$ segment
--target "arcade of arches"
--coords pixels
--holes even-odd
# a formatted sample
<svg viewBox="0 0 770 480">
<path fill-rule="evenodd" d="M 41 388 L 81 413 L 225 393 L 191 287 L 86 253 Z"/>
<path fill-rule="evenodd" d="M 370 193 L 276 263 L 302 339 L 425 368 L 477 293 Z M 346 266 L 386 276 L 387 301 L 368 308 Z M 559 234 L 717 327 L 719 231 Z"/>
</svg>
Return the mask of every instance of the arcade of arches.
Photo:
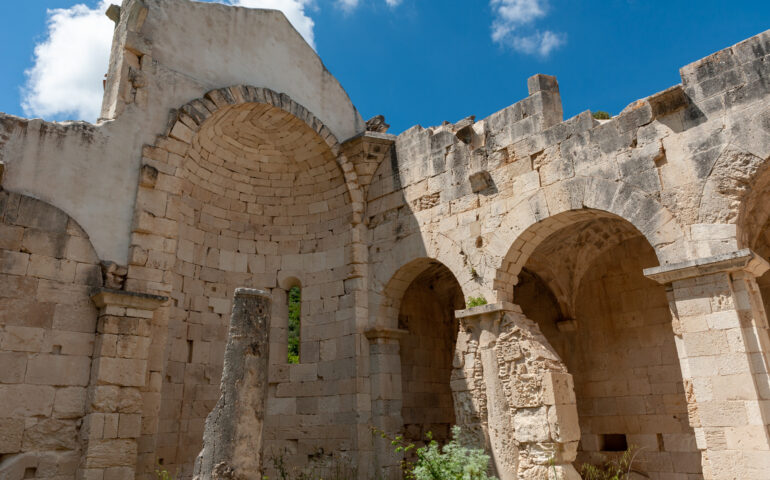
<svg viewBox="0 0 770 480">
<path fill-rule="evenodd" d="M 337 81 L 279 12 L 179 0 L 126 0 L 110 14 L 119 17 L 107 85 L 106 120 L 95 124 L 28 120 L 0 113 L 0 479 L 154 480 L 158 464 L 181 480 L 192 480 L 196 459 L 208 439 L 231 439 L 232 457 L 206 462 L 235 477 L 239 458 L 271 479 L 282 476 L 274 457 L 296 472 L 326 478 L 338 467 L 357 479 L 400 480 L 402 457 L 371 428 L 419 442 L 429 430 L 442 443 L 456 424 L 466 440 L 486 449 L 499 480 L 578 480 L 580 464 L 599 462 L 635 445 L 637 476 L 658 480 L 770 479 L 770 177 L 770 31 L 681 68 L 682 83 L 634 102 L 613 118 L 598 121 L 587 111 L 565 120 L 557 78 L 539 74 L 527 80 L 527 97 L 481 120 L 474 117 L 390 135 L 381 116 L 365 123 Z M 253 379 L 228 406 L 246 405 L 250 443 L 222 428 L 212 410 L 224 399 L 223 370 L 227 379 Z M 224 362 L 238 336 L 233 298 L 240 287 L 259 302 L 260 342 L 238 337 L 242 361 Z M 290 339 L 289 295 L 300 286 L 299 305 L 293 303 Z M 469 307 L 470 298 L 484 297 L 490 303 Z"/>
</svg>

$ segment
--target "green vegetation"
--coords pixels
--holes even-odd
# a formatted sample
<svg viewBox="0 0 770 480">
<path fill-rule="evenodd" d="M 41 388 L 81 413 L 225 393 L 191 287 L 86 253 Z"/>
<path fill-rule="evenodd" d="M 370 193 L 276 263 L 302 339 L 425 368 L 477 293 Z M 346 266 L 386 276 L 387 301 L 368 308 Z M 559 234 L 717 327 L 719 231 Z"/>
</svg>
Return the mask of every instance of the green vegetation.
<svg viewBox="0 0 770 480">
<path fill-rule="evenodd" d="M 593 111 L 592 115 L 594 119 L 603 120 L 608 120 L 612 117 L 611 116 L 608 112 L 599 110 L 594 112 Z"/>
<path fill-rule="evenodd" d="M 467 308 L 470 308 L 478 306 L 485 305 L 488 303 L 486 299 L 482 296 L 475 297 L 471 296 L 469 296 L 467 302 Z"/>
<path fill-rule="evenodd" d="M 453 426 L 452 431 L 452 440 L 442 447 L 432 437 L 430 431 L 427 435 L 428 444 L 415 450 L 416 459 L 414 463 L 404 460 L 402 464 L 405 479 L 410 480 L 496 480 L 496 478 L 488 475 L 490 457 L 482 449 L 476 448 L 463 444 L 460 438 L 461 431 L 459 426 Z M 416 448 L 414 444 L 405 442 L 401 435 L 391 439 L 384 432 L 373 429 L 374 433 L 391 440 L 396 452 L 407 453 Z"/>
<path fill-rule="evenodd" d="M 158 480 L 175 480 L 175 475 L 173 475 L 166 470 L 163 466 L 158 463 L 158 467 L 155 471 Z"/>
<path fill-rule="evenodd" d="M 634 460 L 639 450 L 632 446 L 620 456 L 614 459 L 608 460 L 600 465 L 582 464 L 580 473 L 583 480 L 628 480 L 631 478 L 632 466 Z"/>
<path fill-rule="evenodd" d="M 301 290 L 299 286 L 294 286 L 289 290 L 288 297 L 288 364 L 299 364 L 300 330 L 301 295 Z"/>
</svg>

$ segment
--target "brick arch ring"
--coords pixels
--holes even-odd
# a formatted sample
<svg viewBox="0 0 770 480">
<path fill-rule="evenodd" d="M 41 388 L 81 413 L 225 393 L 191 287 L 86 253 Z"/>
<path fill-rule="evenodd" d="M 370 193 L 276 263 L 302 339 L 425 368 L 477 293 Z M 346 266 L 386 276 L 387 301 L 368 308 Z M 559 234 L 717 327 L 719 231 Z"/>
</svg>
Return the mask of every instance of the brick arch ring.
<svg viewBox="0 0 770 480">
<path fill-rule="evenodd" d="M 154 143 L 143 148 L 137 195 L 135 204 L 125 288 L 140 292 L 163 295 L 173 291 L 172 282 L 166 273 L 174 263 L 171 254 L 175 253 L 179 234 L 179 224 L 176 215 L 165 209 L 166 200 L 180 196 L 183 187 L 178 173 L 197 135 L 211 117 L 229 107 L 246 104 L 266 104 L 282 110 L 302 121 L 324 141 L 341 170 L 350 196 L 352 216 L 351 228 L 362 228 L 364 215 L 364 199 L 362 190 L 353 165 L 341 151 L 340 143 L 331 131 L 312 113 L 285 94 L 280 94 L 269 89 L 250 86 L 234 86 L 212 90 L 171 112 L 171 118 L 167 129 Z M 360 252 L 366 250 L 353 248 L 351 263 L 363 263 Z M 158 197 L 163 197 L 162 208 L 152 208 Z"/>
<path fill-rule="evenodd" d="M 267 88 L 242 85 L 210 90 L 200 98 L 190 101 L 172 113 L 172 119 L 166 135 L 190 145 L 194 136 L 199 132 L 209 118 L 218 111 L 233 106 L 252 103 L 270 105 L 292 115 L 302 121 L 321 138 L 323 139 L 342 171 L 350 196 L 353 215 L 353 226 L 363 222 L 364 202 L 363 192 L 352 162 L 342 153 L 339 141 L 327 126 L 311 112 L 284 93 L 279 93 Z"/>
<path fill-rule="evenodd" d="M 512 301 L 513 287 L 518 281 L 518 275 L 537 246 L 551 234 L 565 227 L 590 218 L 618 218 L 626 221 L 645 237 L 654 250 L 661 265 L 680 261 L 685 239 L 684 232 L 673 214 L 655 199 L 648 196 L 640 189 L 626 183 L 597 177 L 579 177 L 543 189 L 520 202 L 507 213 L 500 226 L 492 235 L 489 243 L 491 256 L 497 259 L 494 278 L 490 287 L 497 300 Z"/>
</svg>

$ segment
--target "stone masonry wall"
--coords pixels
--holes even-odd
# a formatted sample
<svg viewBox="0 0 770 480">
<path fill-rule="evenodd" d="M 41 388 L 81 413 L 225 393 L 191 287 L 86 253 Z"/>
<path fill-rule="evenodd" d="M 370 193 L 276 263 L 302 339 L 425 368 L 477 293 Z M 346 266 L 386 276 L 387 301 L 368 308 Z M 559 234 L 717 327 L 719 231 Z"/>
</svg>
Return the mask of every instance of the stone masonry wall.
<svg viewBox="0 0 770 480">
<path fill-rule="evenodd" d="M 458 330 L 453 383 L 455 420 L 483 432 L 504 478 L 544 478 L 550 457 L 571 477 L 578 433 L 571 373 L 575 375 L 587 436 L 596 433 L 598 403 L 619 405 L 621 395 L 591 397 L 578 376 L 587 365 L 566 367 L 533 321 L 521 314 L 515 288 L 526 265 L 548 285 L 562 320 L 582 337 L 581 311 L 607 327 L 620 318 L 643 319 L 650 342 L 666 336 L 658 292 L 642 281 L 610 286 L 585 267 L 631 237 L 647 245 L 652 278 L 673 288 L 668 298 L 687 408 L 706 478 L 724 478 L 736 457 L 750 479 L 769 471 L 770 361 L 765 308 L 768 303 L 766 269 L 767 191 L 770 154 L 770 31 L 681 68 L 681 84 L 632 103 L 612 120 L 598 121 L 587 111 L 564 121 L 558 82 L 545 74 L 528 79 L 528 97 L 479 121 L 472 117 L 434 127 L 416 126 L 397 136 L 367 131 L 341 88 L 282 16 L 178 0 L 126 0 L 118 24 L 104 112 L 115 120 L 94 126 L 0 117 L 0 159 L 4 164 L 0 208 L 0 355 L 0 406 L 0 475 L 73 478 L 85 444 L 94 455 L 120 431 L 107 424 L 81 445 L 78 421 L 86 413 L 103 413 L 85 399 L 97 326 L 89 289 L 103 282 L 91 235 L 103 260 L 126 261 L 107 277 L 127 297 L 155 298 L 140 317 L 141 337 L 150 339 L 145 371 L 130 388 L 141 397 L 141 424 L 129 443 L 137 448 L 136 478 L 152 479 L 156 461 L 187 479 L 200 446 L 205 418 L 217 399 L 231 295 L 237 285 L 265 289 L 274 301 L 264 449 L 304 469 L 338 454 L 371 477 L 380 458 L 368 427 L 378 419 L 399 430 L 401 381 L 399 310 L 415 266 L 437 261 L 448 268 L 465 296 L 484 296 L 496 309 L 465 313 L 469 328 Z M 642 379 L 661 374 L 665 390 L 644 404 L 645 416 L 670 415 L 665 424 L 685 431 L 680 391 L 668 340 L 659 341 L 653 362 L 627 367 Z M 578 240 L 603 245 L 580 255 L 532 255 L 555 233 L 578 229 L 585 221 L 604 226 Z M 302 287 L 301 364 L 285 364 L 286 289 Z M 258 66 L 229 53 L 231 35 L 267 54 Z M 669 449 L 664 436 L 660 465 L 685 457 L 689 476 L 695 452 Z M 208 21 L 240 28 L 210 28 L 212 52 L 201 46 L 210 37 L 181 35 Z M 599 291 L 620 297 L 619 304 L 600 311 L 586 301 Z M 69 212 L 90 230 L 88 235 L 59 209 L 11 191 L 36 193 Z M 289 91 L 319 107 L 314 113 L 288 96 Z M 595 264 L 631 275 L 629 264 Z M 211 55 L 193 61 L 190 45 Z M 261 82 L 257 87 L 227 85 L 252 79 Z M 397 458 L 381 464 L 397 474 Z M 523 354 L 514 344 L 522 338 L 529 345 Z M 130 465 L 120 465 L 121 476 L 134 474 Z M 275 33 L 276 42 L 253 41 Z M 121 406 L 108 405 L 114 418 Z"/>
<path fill-rule="evenodd" d="M 87 404 L 86 397 L 95 338 L 97 311 L 90 298 L 91 289 L 102 284 L 102 274 L 99 262 L 87 235 L 66 213 L 34 198 L 4 191 L 0 189 L 0 478 L 11 480 L 26 478 L 73 478 L 81 457 L 80 428 Z"/>
</svg>

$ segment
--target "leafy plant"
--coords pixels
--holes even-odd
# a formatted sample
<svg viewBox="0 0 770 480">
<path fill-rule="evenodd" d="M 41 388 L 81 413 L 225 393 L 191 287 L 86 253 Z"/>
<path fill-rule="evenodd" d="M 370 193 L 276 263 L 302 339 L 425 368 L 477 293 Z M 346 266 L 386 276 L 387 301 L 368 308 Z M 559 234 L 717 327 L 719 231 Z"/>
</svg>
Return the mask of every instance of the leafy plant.
<svg viewBox="0 0 770 480">
<path fill-rule="evenodd" d="M 584 464 L 581 467 L 581 476 L 583 480 L 629 480 L 631 472 L 633 471 L 633 461 L 641 449 L 637 449 L 632 446 L 620 456 L 606 461 L 600 465 Z"/>
<path fill-rule="evenodd" d="M 609 113 L 605 111 L 598 110 L 598 111 L 593 112 L 592 115 L 594 119 L 603 120 L 609 120 L 611 117 Z"/>
<path fill-rule="evenodd" d="M 481 449 L 465 445 L 460 440 L 461 428 L 455 425 L 452 429 L 452 440 L 442 447 L 432 437 L 432 433 L 427 433 L 428 444 L 415 450 L 416 461 L 412 462 L 405 460 L 401 462 L 405 480 L 496 480 L 496 478 L 488 476 L 489 463 L 490 457 Z M 379 433 L 382 438 L 390 439 L 395 451 L 407 453 L 415 448 L 415 444 L 406 442 L 402 436 L 390 438 L 383 432 L 373 429 L 374 433 Z"/>
<path fill-rule="evenodd" d="M 159 463 L 155 471 L 158 480 L 173 480 L 175 479 L 175 475 L 173 475 L 167 470 Z M 178 471 L 177 474 L 178 476 Z"/>
<path fill-rule="evenodd" d="M 482 296 L 475 297 L 471 296 L 469 296 L 467 302 L 467 308 L 470 308 L 478 306 L 485 305 L 488 303 L 486 299 Z"/>
<path fill-rule="evenodd" d="M 289 290 L 288 299 L 288 356 L 287 361 L 291 364 L 299 364 L 300 322 L 301 304 L 301 292 L 300 287 L 294 286 Z"/>
</svg>

